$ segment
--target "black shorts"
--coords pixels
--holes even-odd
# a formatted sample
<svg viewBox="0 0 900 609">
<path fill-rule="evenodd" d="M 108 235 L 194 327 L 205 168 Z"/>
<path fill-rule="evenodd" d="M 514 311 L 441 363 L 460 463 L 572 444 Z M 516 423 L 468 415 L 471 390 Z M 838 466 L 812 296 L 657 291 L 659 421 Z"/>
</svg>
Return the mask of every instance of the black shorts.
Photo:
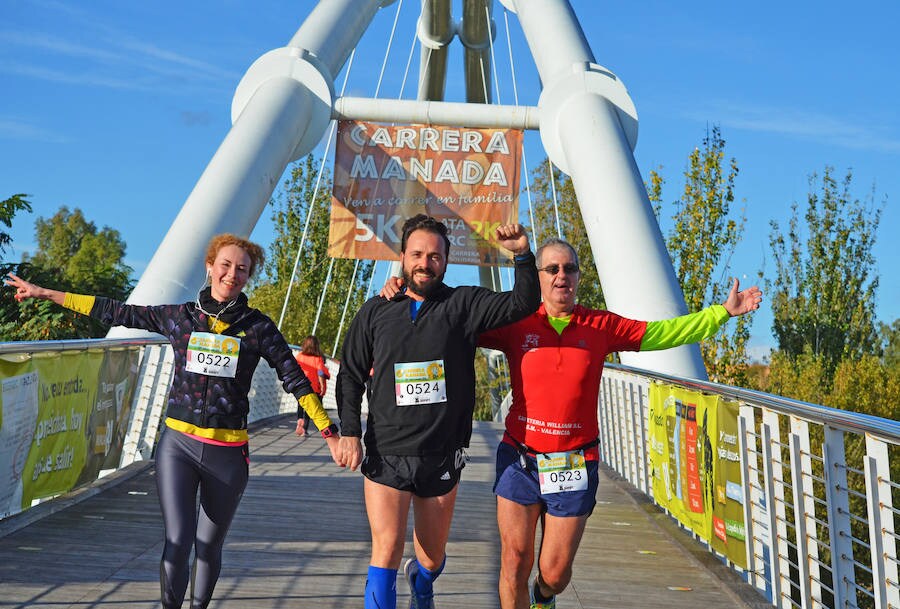
<svg viewBox="0 0 900 609">
<path fill-rule="evenodd" d="M 444 456 L 408 456 L 386 455 L 368 455 L 364 458 L 361 469 L 363 475 L 374 482 L 400 490 L 410 492 L 419 497 L 434 497 L 446 495 L 458 484 L 467 457 L 462 447 Z"/>
</svg>

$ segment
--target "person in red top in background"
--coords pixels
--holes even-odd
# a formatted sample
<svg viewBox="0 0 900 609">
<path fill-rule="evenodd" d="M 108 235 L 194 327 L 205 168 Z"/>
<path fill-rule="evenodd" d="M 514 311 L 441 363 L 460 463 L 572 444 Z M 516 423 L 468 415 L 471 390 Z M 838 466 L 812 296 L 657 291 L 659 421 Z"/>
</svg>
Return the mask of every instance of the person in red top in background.
<svg viewBox="0 0 900 609">
<path fill-rule="evenodd" d="M 497 453 L 497 476 L 494 488 L 497 499 L 497 517 L 501 540 L 500 596 L 502 609 L 555 609 L 555 596 L 563 591 L 571 579 L 573 561 L 588 518 L 594 508 L 598 482 L 598 392 L 604 361 L 609 352 L 665 349 L 702 340 L 715 334 L 728 318 L 758 309 L 762 294 L 756 285 L 741 292 L 736 278 L 725 303 L 669 320 L 648 322 L 628 319 L 604 310 L 587 309 L 575 303 L 580 272 L 577 254 L 569 243 L 555 238 L 544 244 L 536 254 L 543 303 L 537 312 L 518 322 L 480 334 L 478 345 L 504 351 L 508 358 L 513 389 L 513 401 L 505 423 L 505 432 Z M 566 452 L 567 467 L 576 483 L 570 489 L 541 488 L 537 455 Z M 537 521 L 541 520 L 543 529 L 538 572 L 529 596 L 528 579 L 533 565 Z"/>
<path fill-rule="evenodd" d="M 295 358 L 310 382 L 313 390 L 320 399 L 324 398 L 326 391 L 326 384 L 330 374 L 325 364 L 325 360 L 317 338 L 312 334 L 303 339 L 300 352 L 296 354 Z M 310 422 L 310 418 L 304 409 L 303 416 L 297 420 L 296 435 L 305 436 Z"/>
</svg>

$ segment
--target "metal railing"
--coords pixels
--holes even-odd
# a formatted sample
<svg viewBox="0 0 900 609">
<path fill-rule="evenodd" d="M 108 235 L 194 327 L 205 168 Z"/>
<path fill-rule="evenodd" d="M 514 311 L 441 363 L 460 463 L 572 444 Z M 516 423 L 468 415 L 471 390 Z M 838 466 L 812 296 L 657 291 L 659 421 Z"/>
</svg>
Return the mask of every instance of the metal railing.
<svg viewBox="0 0 900 609">
<path fill-rule="evenodd" d="M 653 497 L 647 454 L 650 383 L 659 382 L 717 396 L 739 403 L 738 442 L 743 479 L 744 511 L 747 545 L 747 567 L 742 576 L 766 595 L 775 607 L 830 608 L 900 608 L 895 522 L 900 511 L 893 507 L 893 496 L 899 485 L 891 479 L 899 473 L 900 422 L 826 407 L 753 391 L 607 364 L 601 383 L 599 414 L 601 433 L 601 458 L 642 492 Z"/>
<path fill-rule="evenodd" d="M 102 339 L 0 343 L 0 359 L 22 363 L 33 357 L 49 357 L 55 353 L 92 352 L 130 348 L 139 348 L 139 360 L 128 428 L 124 436 L 119 468 L 151 458 L 163 420 L 172 373 L 173 356 L 171 346 L 162 338 L 139 338 L 135 339 Z M 253 422 L 279 415 L 297 412 L 297 402 L 293 396 L 284 392 L 275 371 L 262 359 L 253 378 L 250 394 L 250 410 L 248 421 Z M 335 410 L 334 382 L 330 382 L 323 403 L 327 409 Z M 325 358 L 333 379 L 337 373 L 338 362 Z"/>
</svg>

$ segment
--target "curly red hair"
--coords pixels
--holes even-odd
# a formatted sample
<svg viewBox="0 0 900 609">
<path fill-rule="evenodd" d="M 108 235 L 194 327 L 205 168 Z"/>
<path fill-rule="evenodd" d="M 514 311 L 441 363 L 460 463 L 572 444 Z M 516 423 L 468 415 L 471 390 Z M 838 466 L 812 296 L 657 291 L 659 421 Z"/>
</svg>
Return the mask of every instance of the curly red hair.
<svg viewBox="0 0 900 609">
<path fill-rule="evenodd" d="M 263 248 L 257 244 L 233 234 L 226 233 L 214 236 L 209 242 L 206 254 L 206 264 L 211 265 L 214 263 L 220 249 L 227 246 L 233 245 L 238 247 L 246 252 L 250 258 L 251 262 L 248 275 L 253 276 L 255 269 L 259 266 L 263 264 L 265 257 Z"/>
</svg>

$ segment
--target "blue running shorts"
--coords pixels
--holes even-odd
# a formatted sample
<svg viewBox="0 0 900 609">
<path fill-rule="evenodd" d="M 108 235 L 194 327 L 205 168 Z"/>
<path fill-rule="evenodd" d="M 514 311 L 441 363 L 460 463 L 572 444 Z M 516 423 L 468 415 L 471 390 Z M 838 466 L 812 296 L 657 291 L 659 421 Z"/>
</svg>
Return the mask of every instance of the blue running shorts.
<svg viewBox="0 0 900 609">
<path fill-rule="evenodd" d="M 546 513 L 559 517 L 570 517 L 590 515 L 596 503 L 596 493 L 599 486 L 598 461 L 586 461 L 588 488 L 583 491 L 572 491 L 559 493 L 541 494 L 536 457 L 527 455 L 521 456 L 516 448 L 505 442 L 501 442 L 498 447 L 496 461 L 496 477 L 493 491 L 496 495 L 522 505 L 541 504 Z M 526 468 L 522 466 L 523 458 Z"/>
</svg>

